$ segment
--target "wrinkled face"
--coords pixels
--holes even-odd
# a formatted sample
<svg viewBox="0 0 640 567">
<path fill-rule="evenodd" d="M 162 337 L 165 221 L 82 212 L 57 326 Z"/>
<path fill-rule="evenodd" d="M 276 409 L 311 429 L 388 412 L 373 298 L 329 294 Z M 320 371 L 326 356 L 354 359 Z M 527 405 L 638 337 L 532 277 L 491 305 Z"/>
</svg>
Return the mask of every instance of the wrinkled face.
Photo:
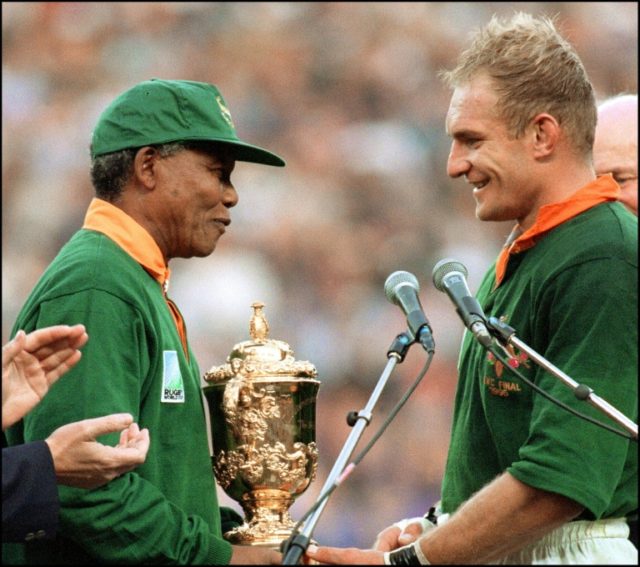
<svg viewBox="0 0 640 567">
<path fill-rule="evenodd" d="M 612 107 L 602 109 L 599 113 L 593 151 L 594 166 L 597 174 L 611 173 L 622 189 L 620 199 L 636 216 L 638 209 L 638 185 L 637 176 L 638 172 L 637 135 L 637 109 L 634 116 L 631 112 L 622 112 L 623 108 L 617 109 Z"/>
<path fill-rule="evenodd" d="M 236 162 L 230 157 L 219 152 L 215 154 L 191 149 L 181 151 L 167 157 L 159 158 L 156 165 L 157 183 L 155 198 L 159 200 L 157 206 L 161 245 L 168 259 L 175 257 L 205 257 L 212 253 L 218 241 L 231 221 L 229 209 L 237 204 L 238 197 L 230 178 Z"/>
<path fill-rule="evenodd" d="M 489 78 L 480 75 L 454 89 L 446 120 L 446 131 L 453 139 L 447 165 L 447 174 L 453 178 L 464 176 L 467 182 L 473 187 L 472 193 L 476 203 L 476 215 L 480 220 L 491 221 L 518 220 L 523 227 L 532 222 L 536 214 L 538 193 L 534 178 L 531 174 L 532 159 L 528 150 L 526 135 L 516 139 L 509 133 L 503 120 L 497 113 L 497 96 Z"/>
</svg>

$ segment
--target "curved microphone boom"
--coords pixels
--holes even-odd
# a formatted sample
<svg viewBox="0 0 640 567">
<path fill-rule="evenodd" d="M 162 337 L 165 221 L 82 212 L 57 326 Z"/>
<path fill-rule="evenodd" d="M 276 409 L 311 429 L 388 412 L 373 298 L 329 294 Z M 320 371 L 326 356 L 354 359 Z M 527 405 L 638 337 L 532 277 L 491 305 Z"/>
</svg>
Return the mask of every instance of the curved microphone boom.
<svg viewBox="0 0 640 567">
<path fill-rule="evenodd" d="M 406 316 L 410 331 L 416 339 L 429 353 L 433 354 L 435 350 L 435 344 L 430 326 L 422 308 L 418 294 L 419 292 L 419 286 L 417 278 L 411 273 L 404 271 L 395 271 L 387 279 L 384 286 L 385 293 L 388 300 L 392 303 L 400 306 Z"/>
<path fill-rule="evenodd" d="M 485 348 L 491 346 L 493 339 L 485 324 L 486 318 L 481 306 L 477 300 L 470 292 L 466 281 L 467 269 L 461 262 L 448 258 L 441 260 L 434 266 L 432 274 L 434 284 L 437 289 L 447 294 L 456 307 L 457 312 L 465 325 Z"/>
</svg>

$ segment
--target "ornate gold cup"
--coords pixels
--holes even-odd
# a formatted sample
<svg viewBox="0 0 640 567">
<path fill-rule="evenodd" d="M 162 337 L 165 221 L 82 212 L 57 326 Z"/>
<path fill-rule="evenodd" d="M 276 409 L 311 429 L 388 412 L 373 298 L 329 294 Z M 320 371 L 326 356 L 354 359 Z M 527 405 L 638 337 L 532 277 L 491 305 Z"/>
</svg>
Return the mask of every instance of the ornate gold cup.
<svg viewBox="0 0 640 567">
<path fill-rule="evenodd" d="M 245 513 L 245 524 L 223 535 L 233 544 L 276 547 L 291 535 L 294 524 L 288 512 L 296 497 L 305 491 L 317 473 L 317 450 L 315 440 L 315 405 L 319 384 L 316 368 L 309 361 L 295 361 L 291 347 L 285 342 L 268 338 L 269 327 L 262 310 L 264 304 L 257 302 L 252 305 L 254 312 L 250 322 L 251 340 L 236 344 L 224 365 L 211 368 L 204 377 L 208 385 L 203 388 L 208 403 L 213 445 L 213 466 L 218 482 L 227 494 L 241 505 Z"/>
</svg>

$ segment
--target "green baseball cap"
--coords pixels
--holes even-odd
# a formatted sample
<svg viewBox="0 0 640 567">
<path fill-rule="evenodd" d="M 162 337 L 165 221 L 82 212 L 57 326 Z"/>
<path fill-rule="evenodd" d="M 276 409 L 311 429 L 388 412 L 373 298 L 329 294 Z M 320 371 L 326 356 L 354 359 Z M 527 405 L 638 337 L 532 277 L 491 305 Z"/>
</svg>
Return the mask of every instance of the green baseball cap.
<svg viewBox="0 0 640 567">
<path fill-rule="evenodd" d="M 180 80 L 163 80 L 154 78 L 140 83 L 118 96 L 102 113 L 92 134 L 91 153 L 92 158 L 128 148 L 182 141 L 213 141 L 233 146 L 235 160 L 277 166 L 285 166 L 284 159 L 262 148 L 246 143 L 238 138 L 230 113 L 222 96 L 217 87 L 208 83 Z"/>
</svg>

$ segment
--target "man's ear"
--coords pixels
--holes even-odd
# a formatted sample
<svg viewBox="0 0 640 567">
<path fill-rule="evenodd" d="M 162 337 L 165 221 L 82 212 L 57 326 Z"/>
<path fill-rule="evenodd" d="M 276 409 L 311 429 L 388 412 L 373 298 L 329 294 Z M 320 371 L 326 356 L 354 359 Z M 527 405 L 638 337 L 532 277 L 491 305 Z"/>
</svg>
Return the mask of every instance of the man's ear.
<svg viewBox="0 0 640 567">
<path fill-rule="evenodd" d="M 156 182 L 156 163 L 159 155 L 157 150 L 150 146 L 146 146 L 139 149 L 136 153 L 133 164 L 134 176 L 143 186 L 149 189 L 154 189 Z"/>
<path fill-rule="evenodd" d="M 534 158 L 539 159 L 547 159 L 554 151 L 560 138 L 561 132 L 561 128 L 557 120 L 549 114 L 545 113 L 540 113 L 531 120 L 530 129 Z"/>
</svg>

